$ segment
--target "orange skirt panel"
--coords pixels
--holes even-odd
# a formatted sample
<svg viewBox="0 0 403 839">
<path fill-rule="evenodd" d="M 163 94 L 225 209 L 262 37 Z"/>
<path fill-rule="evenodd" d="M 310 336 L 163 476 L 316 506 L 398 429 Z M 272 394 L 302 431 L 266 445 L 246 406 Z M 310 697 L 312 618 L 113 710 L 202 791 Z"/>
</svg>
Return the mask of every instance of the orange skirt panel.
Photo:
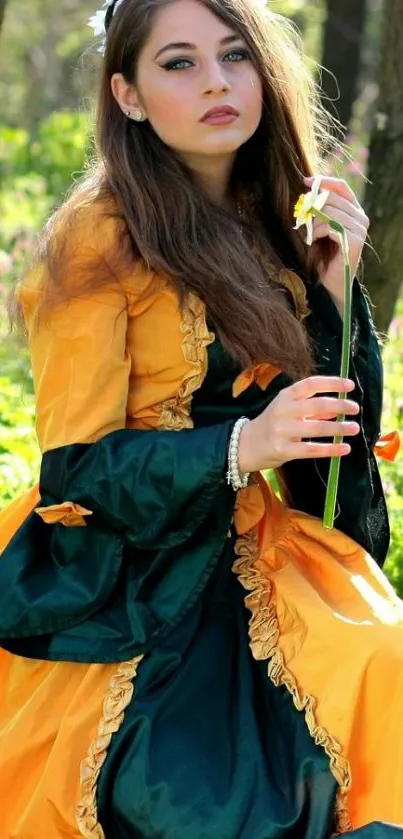
<svg viewBox="0 0 403 839">
<path fill-rule="evenodd" d="M 269 676 L 275 684 L 284 684 L 292 694 L 296 707 L 304 712 L 311 735 L 326 751 L 341 791 L 339 803 L 342 827 L 358 828 L 375 820 L 403 825 L 403 604 L 376 563 L 359 545 L 339 531 L 325 529 L 320 520 L 285 507 L 262 480 L 260 487 L 251 487 L 239 493 L 236 515 L 239 536 L 236 548 L 238 558 L 233 567 L 247 591 L 246 604 L 252 613 L 250 632 L 252 652 L 257 659 L 267 659 Z"/>
<path fill-rule="evenodd" d="M 82 797 L 80 781 L 80 766 L 96 736 L 109 681 L 116 670 L 116 665 L 93 665 L 45 662 L 16 657 L 0 650 L 0 777 L 0 836 L 5 839 L 37 839 L 40 824 L 40 835 L 49 839 L 82 839 L 83 835 L 77 824 L 76 809 Z"/>
</svg>

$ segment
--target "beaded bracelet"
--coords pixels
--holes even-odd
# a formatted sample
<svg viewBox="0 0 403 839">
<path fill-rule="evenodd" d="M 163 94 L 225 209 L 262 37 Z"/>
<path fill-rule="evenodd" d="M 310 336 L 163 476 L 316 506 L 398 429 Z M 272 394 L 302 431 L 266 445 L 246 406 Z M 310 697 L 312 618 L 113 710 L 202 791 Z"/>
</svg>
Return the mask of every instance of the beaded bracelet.
<svg viewBox="0 0 403 839">
<path fill-rule="evenodd" d="M 251 421 L 245 417 L 240 417 L 235 423 L 231 435 L 228 450 L 228 465 L 227 480 L 228 484 L 231 484 L 234 491 L 245 488 L 248 484 L 250 473 L 244 473 L 241 478 L 239 470 L 239 464 L 238 459 L 240 435 L 244 426 Z"/>
</svg>

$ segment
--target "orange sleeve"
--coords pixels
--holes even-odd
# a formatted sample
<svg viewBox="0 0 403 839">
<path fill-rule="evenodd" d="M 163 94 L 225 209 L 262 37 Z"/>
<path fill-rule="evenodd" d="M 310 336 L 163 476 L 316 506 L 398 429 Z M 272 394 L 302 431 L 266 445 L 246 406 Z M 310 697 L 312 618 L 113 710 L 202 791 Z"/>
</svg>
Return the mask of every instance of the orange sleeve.
<svg viewBox="0 0 403 839">
<path fill-rule="evenodd" d="M 55 305 L 36 324 L 36 317 L 46 279 L 45 269 L 40 266 L 32 270 L 16 290 L 17 298 L 21 305 L 27 329 L 36 401 L 36 424 L 39 443 L 42 452 L 72 443 L 94 442 L 109 432 L 125 427 L 131 361 L 127 346 L 128 302 L 124 291 L 110 271 L 110 280 L 92 293 L 80 294 Z M 99 262 L 99 269 L 105 277 L 105 264 L 102 255 L 82 242 L 72 252 L 72 258 L 66 262 L 66 271 L 72 273 L 72 284 L 77 274 L 77 267 L 84 268 L 86 263 L 91 264 L 91 271 Z"/>
</svg>

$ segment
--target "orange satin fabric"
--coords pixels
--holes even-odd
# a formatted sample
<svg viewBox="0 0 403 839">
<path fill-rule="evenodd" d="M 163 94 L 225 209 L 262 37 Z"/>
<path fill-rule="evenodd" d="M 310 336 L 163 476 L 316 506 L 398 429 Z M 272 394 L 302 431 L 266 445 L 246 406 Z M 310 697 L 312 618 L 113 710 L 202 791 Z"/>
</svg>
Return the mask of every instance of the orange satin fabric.
<svg viewBox="0 0 403 839">
<path fill-rule="evenodd" d="M 75 811 L 81 797 L 80 782 L 80 765 L 97 733 L 104 700 L 111 679 L 116 673 L 117 665 L 56 663 L 31 660 L 13 656 L 0 649 L 0 796 L 0 839 L 63 839 L 82 839 L 83 834 L 77 826 Z"/>
<path fill-rule="evenodd" d="M 39 444 L 42 452 L 69 444 L 94 442 L 109 433 L 126 427 L 144 429 L 160 427 L 185 410 L 189 414 L 192 389 L 199 386 L 207 370 L 206 346 L 216 337 L 206 328 L 204 303 L 193 294 L 190 298 L 190 313 L 186 321 L 180 311 L 178 295 L 166 278 L 149 270 L 140 262 L 127 274 L 122 270 L 118 280 L 109 261 L 111 252 L 116 259 L 117 222 L 90 208 L 86 215 L 80 215 L 80 227 L 70 231 L 65 253 L 66 269 L 65 283 L 74 296 L 55 305 L 38 323 L 37 318 L 44 289 L 49 281 L 46 270 L 36 265 L 18 286 L 16 294 L 22 309 L 27 329 L 36 399 L 36 427 Z M 102 279 L 103 285 L 89 295 L 83 284 L 95 271 Z"/>
<path fill-rule="evenodd" d="M 381 435 L 374 447 L 374 451 L 377 456 L 390 462 L 394 462 L 399 452 L 401 443 L 399 434 L 397 430 Z"/>
<path fill-rule="evenodd" d="M 14 534 L 26 518 L 32 511 L 40 501 L 39 485 L 37 483 L 34 487 L 16 499 L 0 512 L 0 555 Z"/>
<path fill-rule="evenodd" d="M 301 696 L 314 698 L 318 725 L 332 736 L 341 747 L 340 775 L 344 765 L 349 766 L 352 784 L 347 796 L 348 815 L 353 827 L 357 828 L 376 819 L 403 825 L 403 740 L 401 727 L 403 688 L 403 604 L 373 559 L 351 539 L 336 529 L 325 531 L 321 521 L 298 511 L 287 509 L 260 476 L 259 484 L 238 492 L 235 522 L 240 537 L 237 550 L 248 550 L 248 534 L 259 537 L 252 564 L 264 580 L 264 594 L 246 603 L 261 612 L 263 603 L 275 609 L 278 636 L 276 646 L 291 674 L 295 677 Z M 256 632 L 252 650 L 259 658 L 259 646 L 267 629 L 260 619 L 261 631 Z M 249 591 L 255 587 L 251 573 Z"/>
</svg>

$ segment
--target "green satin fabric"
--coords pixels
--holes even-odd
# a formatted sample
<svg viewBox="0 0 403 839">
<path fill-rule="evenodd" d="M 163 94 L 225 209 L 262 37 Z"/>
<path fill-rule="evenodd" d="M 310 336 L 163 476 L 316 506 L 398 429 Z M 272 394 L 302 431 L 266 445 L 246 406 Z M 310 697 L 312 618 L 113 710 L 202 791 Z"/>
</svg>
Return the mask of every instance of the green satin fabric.
<svg viewBox="0 0 403 839">
<path fill-rule="evenodd" d="M 181 623 L 140 666 L 135 684 L 135 698 L 126 712 L 124 722 L 112 741 L 98 784 L 98 815 L 107 839 L 239 839 L 269 839 L 284 836 L 312 839 L 331 836 L 333 826 L 333 813 L 336 784 L 330 773 L 326 754 L 310 738 L 302 715 L 295 711 L 290 696 L 284 688 L 276 688 L 268 681 L 266 664 L 253 661 L 248 644 L 247 614 L 243 601 L 244 594 L 232 571 L 233 547 L 230 539 L 202 598 Z"/>
<path fill-rule="evenodd" d="M 223 422 L 219 425 L 195 431 L 171 432 L 116 431 L 91 446 L 73 445 L 45 454 L 41 474 L 42 506 L 73 499 L 95 511 L 86 528 L 66 528 L 61 525 L 47 525 L 33 512 L 3 553 L 0 565 L 0 644 L 10 652 L 39 659 L 108 662 L 127 659 L 153 648 L 192 605 L 202 591 L 220 556 L 233 515 L 235 496 L 225 479 L 227 448 L 232 422 Z"/>
<path fill-rule="evenodd" d="M 274 687 L 268 677 L 266 663 L 253 660 L 248 647 L 248 616 L 243 603 L 244 593 L 232 572 L 233 546 L 229 540 L 204 594 L 175 630 L 140 665 L 136 679 L 134 699 L 126 711 L 123 723 L 110 745 L 97 787 L 98 816 L 107 839 L 279 839 L 330 839 L 334 831 L 334 809 L 337 787 L 323 749 L 314 743 L 308 732 L 303 713 L 296 711 L 291 696 L 284 687 Z M 350 834 L 355 839 L 402 839 L 403 829 L 383 824 L 373 824 Z"/>
</svg>

